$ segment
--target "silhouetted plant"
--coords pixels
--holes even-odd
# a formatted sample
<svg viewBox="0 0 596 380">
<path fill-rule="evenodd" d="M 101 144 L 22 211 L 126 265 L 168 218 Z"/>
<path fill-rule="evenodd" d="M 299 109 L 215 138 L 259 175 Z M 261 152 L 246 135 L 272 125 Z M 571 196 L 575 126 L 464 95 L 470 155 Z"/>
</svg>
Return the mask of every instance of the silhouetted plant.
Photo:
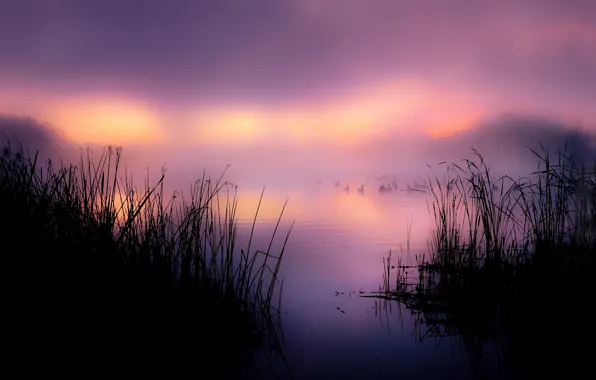
<svg viewBox="0 0 596 380">
<path fill-rule="evenodd" d="M 145 366 L 153 358 L 162 361 L 167 357 L 177 362 L 189 355 L 193 358 L 187 365 L 211 365 L 215 362 L 234 361 L 252 347 L 265 346 L 270 360 L 281 353 L 279 330 L 279 311 L 275 304 L 282 299 L 278 276 L 290 230 L 279 253 L 271 252 L 271 243 L 267 250 L 239 250 L 236 244 L 236 186 L 223 180 L 224 174 L 214 180 L 204 175 L 192 184 L 189 195 L 178 192 L 166 201 L 164 186 L 165 169 L 155 184 L 150 184 L 148 177 L 141 189 L 134 186 L 130 175 L 120 167 L 121 148 L 108 147 L 96 161 L 89 150 L 82 154 L 79 164 L 61 164 L 57 167 L 50 161 L 40 164 L 37 155 L 31 156 L 12 150 L 9 142 L 0 157 L 0 234 L 4 254 L 10 264 L 5 268 L 9 281 L 21 291 L 11 299 L 9 312 L 17 320 L 24 315 L 36 315 L 40 322 L 28 328 L 25 334 L 41 344 L 59 336 L 87 347 L 103 342 L 109 346 L 109 355 L 143 353 Z"/>
<path fill-rule="evenodd" d="M 568 352 L 574 343 L 582 348 L 574 351 L 575 359 L 582 358 L 587 364 L 586 353 L 594 352 L 594 321 L 591 310 L 596 287 L 593 277 L 596 271 L 596 162 L 589 168 L 584 162 L 560 152 L 554 162 L 546 149 L 541 152 L 532 151 L 539 161 L 538 169 L 526 177 L 515 180 L 507 176 L 496 179 L 492 177 L 490 168 L 479 153 L 475 151 L 476 160 L 464 160 L 464 165 L 447 164 L 447 175 L 443 181 L 437 175 L 428 183 L 429 211 L 436 222 L 429 241 L 429 260 L 421 259 L 414 267 L 402 265 L 399 257 L 394 276 L 396 285 L 392 288 L 390 255 L 383 268 L 383 290 L 370 296 L 396 300 L 405 304 L 431 337 L 457 337 L 472 350 L 481 342 L 494 341 L 502 358 L 509 358 L 515 373 L 529 375 L 525 369 L 543 365 L 533 361 L 534 353 L 544 358 L 562 350 L 556 345 L 561 344 Z M 404 270 L 417 271 L 418 281 L 405 281 Z M 569 333 L 567 325 L 581 326 L 586 335 Z M 566 304 L 553 313 L 553 301 Z"/>
</svg>

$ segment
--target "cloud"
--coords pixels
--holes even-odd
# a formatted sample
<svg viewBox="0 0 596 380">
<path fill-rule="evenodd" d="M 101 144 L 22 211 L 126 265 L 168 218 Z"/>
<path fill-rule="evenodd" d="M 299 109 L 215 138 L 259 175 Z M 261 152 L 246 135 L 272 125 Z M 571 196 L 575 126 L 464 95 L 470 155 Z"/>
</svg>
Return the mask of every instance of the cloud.
<svg viewBox="0 0 596 380">
<path fill-rule="evenodd" d="M 507 0 L 496 2 L 466 0 L 427 2 L 388 0 L 253 0 L 250 5 L 231 0 L 103 1 L 56 0 L 49 3 L 32 0 L 0 0 L 0 84 L 0 112 L 21 112 L 52 123 L 75 142 L 107 142 L 129 146 L 141 141 L 160 143 L 170 139 L 181 145 L 236 144 L 281 143 L 285 140 L 350 145 L 366 139 L 374 140 L 355 162 L 365 161 L 370 152 L 408 160 L 425 151 L 420 143 L 404 142 L 404 136 L 389 138 L 395 129 L 405 133 L 427 132 L 438 138 L 465 129 L 484 116 L 510 110 L 577 119 L 596 127 L 594 55 L 596 2 L 583 0 L 526 2 Z"/>
<path fill-rule="evenodd" d="M 384 82 L 387 78 L 420 76 L 434 80 L 484 82 L 491 86 L 525 87 L 548 82 L 555 83 L 560 92 L 564 82 L 571 88 L 567 93 L 593 94 L 593 29 L 589 28 L 596 13 L 594 2 L 577 0 L 564 2 L 550 0 L 532 3 L 513 1 L 487 2 L 465 0 L 434 3 L 390 0 L 291 0 L 285 1 L 257 0 L 244 5 L 232 0 L 94 1 L 57 0 L 50 3 L 27 0 L 8 0 L 0 3 L 0 78 L 22 77 L 22 84 L 35 80 L 64 91 L 69 87 L 100 89 L 108 87 L 120 91 L 142 93 L 151 98 L 164 97 L 175 103 L 183 98 L 232 101 L 242 99 L 269 103 L 339 94 L 361 84 Z"/>
</svg>

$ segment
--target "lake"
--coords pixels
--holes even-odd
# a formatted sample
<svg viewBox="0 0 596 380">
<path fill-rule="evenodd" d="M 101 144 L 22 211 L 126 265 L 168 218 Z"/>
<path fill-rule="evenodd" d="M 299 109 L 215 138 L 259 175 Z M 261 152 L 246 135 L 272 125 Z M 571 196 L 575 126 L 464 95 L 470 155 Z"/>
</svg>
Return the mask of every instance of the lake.
<svg viewBox="0 0 596 380">
<path fill-rule="evenodd" d="M 274 248 L 279 249 L 291 224 L 295 223 L 286 247 L 281 270 L 283 278 L 282 318 L 285 354 L 291 375 L 278 368 L 274 374 L 283 378 L 305 379 L 322 378 L 417 378 L 432 379 L 501 378 L 491 346 L 482 349 L 484 360 L 478 364 L 454 338 L 419 338 L 427 332 L 426 326 L 418 324 L 405 308 L 397 302 L 359 296 L 360 292 L 378 291 L 382 281 L 383 259 L 392 250 L 394 258 L 401 252 L 404 264 L 416 264 L 416 255 L 428 253 L 427 242 L 432 225 L 427 206 L 428 196 L 421 192 L 406 190 L 407 183 L 398 183 L 398 191 L 380 193 L 378 188 L 382 182 L 379 178 L 366 177 L 343 180 L 337 185 L 333 179 L 305 183 L 302 189 L 282 189 L 271 187 L 265 189 L 252 243 L 254 248 L 265 250 L 285 201 L 289 199 L 275 239 Z M 238 188 L 238 245 L 245 248 L 262 189 Z M 364 185 L 364 193 L 356 190 Z M 349 192 L 345 190 L 346 184 L 351 188 Z"/>
</svg>

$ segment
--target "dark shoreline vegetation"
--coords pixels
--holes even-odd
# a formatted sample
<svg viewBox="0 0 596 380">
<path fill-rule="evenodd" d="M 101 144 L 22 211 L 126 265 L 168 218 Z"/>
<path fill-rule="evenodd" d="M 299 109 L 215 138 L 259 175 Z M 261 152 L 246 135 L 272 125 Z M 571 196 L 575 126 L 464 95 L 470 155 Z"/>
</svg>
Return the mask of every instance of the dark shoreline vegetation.
<svg viewBox="0 0 596 380">
<path fill-rule="evenodd" d="M 429 211 L 435 223 L 429 242 L 429 255 L 416 255 L 416 264 L 404 263 L 402 255 L 392 258 L 392 253 L 384 260 L 383 281 L 380 291 L 366 295 L 404 304 L 420 328 L 417 339 L 456 340 L 469 353 L 473 368 L 479 365 L 487 349 L 496 354 L 506 378 L 544 378 L 555 373 L 584 377 L 593 371 L 593 361 L 596 356 L 596 316 L 594 309 L 596 285 L 596 162 L 590 165 L 559 151 L 554 160 L 544 148 L 540 152 L 532 150 L 539 162 L 537 171 L 524 178 L 516 179 L 505 176 L 494 180 L 489 166 L 477 151 L 473 160 L 464 160 L 464 164 L 446 164 L 446 179 L 429 178 L 427 191 L 430 196 Z"/>
<path fill-rule="evenodd" d="M 279 306 L 283 284 L 278 275 L 290 229 L 279 252 L 255 249 L 251 243 L 258 212 L 257 208 L 248 246 L 242 249 L 236 246 L 236 187 L 220 178 L 212 179 L 204 175 L 194 183 L 188 196 L 176 192 L 168 201 L 164 193 L 164 173 L 154 185 L 147 178 L 142 188 L 134 187 L 131 176 L 120 168 L 121 149 L 106 148 L 97 159 L 87 150 L 77 164 L 53 165 L 50 160 L 40 164 L 37 156 L 12 149 L 9 140 L 0 157 L 0 230 L 4 256 L 10 261 L 4 270 L 8 283 L 14 290 L 6 296 L 4 311 L 18 335 L 8 348 L 19 357 L 63 371 L 84 367 L 92 371 L 119 370 L 124 366 L 135 372 L 192 368 L 206 374 L 213 370 L 225 377 L 234 376 L 237 369 L 251 363 L 257 371 L 277 360 L 283 361 Z"/>
</svg>

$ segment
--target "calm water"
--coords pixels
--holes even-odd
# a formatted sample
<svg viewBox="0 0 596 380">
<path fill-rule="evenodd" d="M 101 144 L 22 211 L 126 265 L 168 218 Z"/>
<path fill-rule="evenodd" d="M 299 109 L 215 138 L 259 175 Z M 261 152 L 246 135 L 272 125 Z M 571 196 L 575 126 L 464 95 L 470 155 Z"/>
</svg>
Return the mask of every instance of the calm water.
<svg viewBox="0 0 596 380">
<path fill-rule="evenodd" d="M 294 379 L 331 378 L 473 378 L 498 378 L 489 346 L 483 353 L 487 356 L 480 365 L 471 365 L 473 361 L 461 346 L 450 338 L 418 340 L 418 335 L 425 333 L 425 326 L 418 326 L 401 304 L 358 297 L 359 291 L 377 291 L 382 281 L 382 259 L 391 250 L 405 252 L 408 238 L 408 225 L 410 225 L 410 260 L 415 263 L 414 255 L 426 252 L 428 235 L 431 227 L 425 193 L 402 191 L 381 194 L 378 190 L 379 182 L 372 179 L 362 181 L 343 181 L 337 188 L 332 180 L 306 184 L 301 190 L 283 189 L 266 189 L 257 224 L 253 247 L 265 249 L 285 200 L 290 198 L 277 234 L 275 246 L 280 246 L 291 223 L 295 221 L 282 264 L 284 283 L 282 306 L 286 357 Z M 245 189 L 239 193 L 239 243 L 245 248 L 261 189 Z M 362 183 L 366 186 L 363 194 L 356 190 Z M 345 192 L 346 182 L 350 184 L 351 191 Z"/>
</svg>

